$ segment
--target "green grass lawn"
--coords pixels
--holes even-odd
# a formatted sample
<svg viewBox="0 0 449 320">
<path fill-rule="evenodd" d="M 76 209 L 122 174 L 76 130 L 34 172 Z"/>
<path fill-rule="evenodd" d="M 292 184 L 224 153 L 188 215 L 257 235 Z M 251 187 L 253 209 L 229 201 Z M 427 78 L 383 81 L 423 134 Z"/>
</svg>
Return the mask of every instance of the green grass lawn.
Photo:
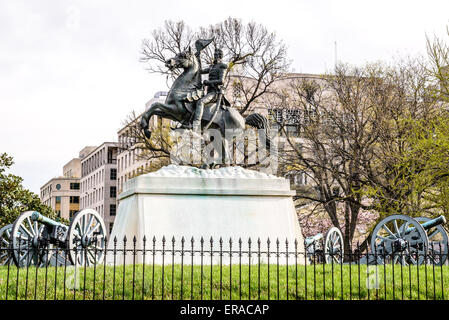
<svg viewBox="0 0 449 320">
<path fill-rule="evenodd" d="M 127 299 L 206 299 L 272 299 L 346 299 L 447 299 L 449 295 L 449 267 L 423 266 L 377 266 L 377 287 L 376 284 L 376 267 L 363 265 L 303 265 L 284 267 L 286 266 L 266 265 L 242 265 L 240 270 L 240 265 L 223 266 L 220 273 L 220 266 L 214 265 L 211 270 L 210 265 L 192 267 L 177 265 L 157 266 L 147 265 L 106 266 L 76 269 L 76 278 L 74 267 L 23 268 L 18 270 L 15 266 L 0 267 L 0 299 L 87 299 Z"/>
</svg>

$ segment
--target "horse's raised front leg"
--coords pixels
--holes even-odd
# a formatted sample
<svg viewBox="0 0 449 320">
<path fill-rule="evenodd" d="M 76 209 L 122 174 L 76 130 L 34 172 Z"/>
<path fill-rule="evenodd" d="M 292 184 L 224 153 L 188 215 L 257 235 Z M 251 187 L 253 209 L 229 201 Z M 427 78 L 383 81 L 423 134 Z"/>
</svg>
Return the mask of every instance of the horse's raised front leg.
<svg viewBox="0 0 449 320">
<path fill-rule="evenodd" d="M 152 104 L 148 110 L 142 115 L 140 122 L 140 126 L 141 128 L 144 132 L 145 136 L 149 139 L 151 138 L 151 130 L 149 129 L 149 125 L 151 117 L 157 113 L 161 108 L 164 104 L 157 102 Z"/>
</svg>

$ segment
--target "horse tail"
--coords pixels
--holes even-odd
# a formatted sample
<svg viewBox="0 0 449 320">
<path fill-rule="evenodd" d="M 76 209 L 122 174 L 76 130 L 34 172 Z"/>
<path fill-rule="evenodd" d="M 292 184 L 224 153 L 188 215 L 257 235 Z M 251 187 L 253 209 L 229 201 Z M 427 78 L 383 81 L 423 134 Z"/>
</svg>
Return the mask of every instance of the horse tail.
<svg viewBox="0 0 449 320">
<path fill-rule="evenodd" d="M 246 124 L 257 129 L 264 129 L 264 132 L 263 132 L 266 144 L 266 147 L 269 152 L 271 145 L 271 141 L 268 130 L 269 130 L 269 124 L 267 118 L 262 115 L 258 113 L 254 113 L 249 115 L 245 119 L 245 124 Z"/>
</svg>

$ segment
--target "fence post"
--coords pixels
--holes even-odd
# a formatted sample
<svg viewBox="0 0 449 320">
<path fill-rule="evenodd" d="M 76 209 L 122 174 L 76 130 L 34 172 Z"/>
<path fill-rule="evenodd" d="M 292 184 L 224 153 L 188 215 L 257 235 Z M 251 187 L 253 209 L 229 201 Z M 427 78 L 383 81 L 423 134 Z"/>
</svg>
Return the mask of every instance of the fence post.
<svg viewBox="0 0 449 320">
<path fill-rule="evenodd" d="M 219 247 L 220 271 L 220 287 L 219 292 L 220 300 L 222 300 L 222 262 L 223 250 L 222 252 L 223 246 L 223 241 L 221 236 L 219 239 Z"/>
<path fill-rule="evenodd" d="M 194 239 L 192 235 L 191 242 L 191 300 L 193 300 L 193 288 L 194 272 L 193 274 L 194 268 Z"/>
<path fill-rule="evenodd" d="M 285 242 L 286 248 L 286 295 L 287 295 L 286 299 L 289 300 L 288 293 L 289 295 L 288 288 L 288 276 L 289 278 L 288 269 L 288 261 L 289 257 L 288 246 L 288 240 L 287 237 Z"/>
<path fill-rule="evenodd" d="M 230 236 L 229 243 L 229 256 L 230 262 L 229 266 L 230 270 L 230 279 L 229 277 L 230 285 L 230 295 L 229 299 L 232 300 L 232 239 Z"/>
<path fill-rule="evenodd" d="M 201 300 L 203 300 L 203 265 L 204 247 L 204 239 L 205 238 L 201 237 L 200 242 L 200 248 L 201 266 L 201 282 L 200 286 L 201 286 L 200 290 Z"/>
<path fill-rule="evenodd" d="M 123 276 L 122 291 L 122 300 L 126 299 L 125 298 L 125 276 L 126 258 L 126 247 L 127 239 L 125 234 L 123 241 L 124 245 L 123 250 L 123 273 L 122 278 Z"/>
<path fill-rule="evenodd" d="M 134 236 L 133 239 L 133 270 L 132 289 L 132 300 L 136 299 L 135 298 L 135 278 L 136 256 L 136 236 Z"/>
</svg>

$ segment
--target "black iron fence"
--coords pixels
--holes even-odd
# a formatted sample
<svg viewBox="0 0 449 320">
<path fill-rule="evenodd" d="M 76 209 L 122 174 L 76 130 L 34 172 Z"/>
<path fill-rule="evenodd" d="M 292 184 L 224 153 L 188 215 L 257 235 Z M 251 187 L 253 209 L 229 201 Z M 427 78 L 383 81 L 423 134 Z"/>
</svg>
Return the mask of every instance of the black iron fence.
<svg viewBox="0 0 449 320">
<path fill-rule="evenodd" d="M 33 244 L 29 242 L 22 248 L 4 248 L 0 252 L 4 265 L 0 266 L 0 299 L 9 300 L 27 299 L 78 300 L 135 300 L 139 299 L 160 300 L 296 300 L 313 299 L 364 300 L 368 299 L 385 300 L 446 299 L 449 295 L 449 270 L 444 253 L 434 245 L 422 255 L 412 250 L 402 250 L 388 254 L 376 252 L 363 251 L 357 246 L 353 253 L 324 252 L 324 244 L 318 242 L 311 244 L 277 240 L 229 239 L 179 239 L 162 237 L 162 239 L 123 240 L 91 246 L 89 251 L 82 246 L 69 251 L 64 244 Z"/>
</svg>

